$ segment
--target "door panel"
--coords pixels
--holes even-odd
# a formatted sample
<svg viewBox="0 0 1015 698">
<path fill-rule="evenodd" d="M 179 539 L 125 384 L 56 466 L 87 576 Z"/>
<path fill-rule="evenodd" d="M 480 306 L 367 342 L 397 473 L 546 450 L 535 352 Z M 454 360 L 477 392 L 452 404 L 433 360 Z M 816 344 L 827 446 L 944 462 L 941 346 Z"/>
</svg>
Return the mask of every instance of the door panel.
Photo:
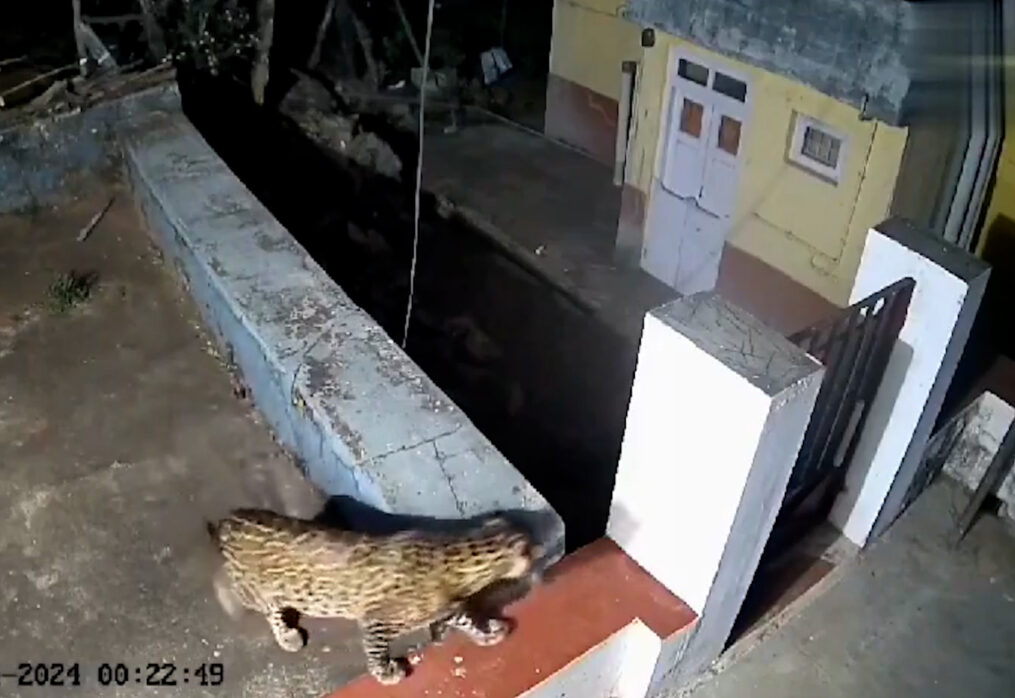
<svg viewBox="0 0 1015 698">
<path fill-rule="evenodd" d="M 742 80 L 692 58 L 678 58 L 668 105 L 660 176 L 653 188 L 642 260 L 643 269 L 684 295 L 715 288 L 729 222 L 735 209 L 747 128 L 748 84 Z"/>
<path fill-rule="evenodd" d="M 716 106 L 714 110 L 713 128 L 706 153 L 704 174 L 699 201 L 702 207 L 717 216 L 725 218 L 731 216 L 735 209 L 737 189 L 739 177 L 739 156 L 743 126 L 742 120 L 724 112 L 721 106 Z"/>
<path fill-rule="evenodd" d="M 673 195 L 661 187 L 657 187 L 652 198 L 652 205 L 645 245 L 643 249 L 641 267 L 648 273 L 669 286 L 676 288 L 677 273 L 680 260 L 680 250 L 682 238 L 686 231 L 688 211 L 695 206 L 686 200 Z"/>
<path fill-rule="evenodd" d="M 675 118 L 671 120 L 665 157 L 662 180 L 663 186 L 672 193 L 680 197 L 695 198 L 700 194 L 702 176 L 706 155 L 706 146 L 710 125 L 710 110 L 703 100 L 696 99 L 674 89 L 671 98 L 671 113 Z"/>
<path fill-rule="evenodd" d="M 725 242 L 725 225 L 723 221 L 692 205 L 689 208 L 685 226 L 685 233 L 679 249 L 675 288 L 685 295 L 703 291 L 709 291 L 715 288 Z"/>
</svg>

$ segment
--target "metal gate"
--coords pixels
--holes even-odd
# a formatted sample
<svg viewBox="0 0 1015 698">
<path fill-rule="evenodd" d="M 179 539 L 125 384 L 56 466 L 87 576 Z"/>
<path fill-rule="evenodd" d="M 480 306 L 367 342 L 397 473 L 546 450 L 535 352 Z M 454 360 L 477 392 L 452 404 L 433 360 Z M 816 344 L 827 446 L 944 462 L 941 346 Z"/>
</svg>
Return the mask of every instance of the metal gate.
<svg viewBox="0 0 1015 698">
<path fill-rule="evenodd" d="M 871 403 L 880 385 L 890 356 L 906 316 L 915 281 L 907 277 L 847 308 L 837 315 L 791 336 L 791 340 L 821 362 L 826 371 L 781 508 L 763 556 L 771 561 L 827 517 L 836 496 L 843 487 L 846 468 L 853 455 Z"/>
</svg>

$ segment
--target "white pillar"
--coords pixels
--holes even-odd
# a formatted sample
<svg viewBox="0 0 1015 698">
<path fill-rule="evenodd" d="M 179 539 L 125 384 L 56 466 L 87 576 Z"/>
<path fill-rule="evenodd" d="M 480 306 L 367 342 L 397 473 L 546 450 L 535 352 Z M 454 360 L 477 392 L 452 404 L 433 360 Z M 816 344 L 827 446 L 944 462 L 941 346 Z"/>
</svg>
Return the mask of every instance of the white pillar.
<svg viewBox="0 0 1015 698">
<path fill-rule="evenodd" d="M 698 625 L 679 661 L 677 678 L 695 673 L 720 654 L 752 579 L 781 502 L 825 371 L 817 362 L 778 333 L 712 292 L 673 301 L 646 314 L 607 532 L 627 554 L 700 615 Z"/>
<path fill-rule="evenodd" d="M 638 618 L 611 635 L 558 671 L 544 678 L 540 683 L 524 693 L 525 698 L 645 698 L 648 694 L 655 664 L 661 650 L 661 639 Z"/>
<path fill-rule="evenodd" d="M 861 546 L 888 527 L 905 507 L 931 431 L 961 355 L 987 283 L 990 268 L 979 259 L 904 220 L 895 217 L 869 230 L 850 300 L 851 304 L 901 279 L 911 276 L 916 282 L 905 323 L 890 358 L 881 385 L 873 401 L 846 476 L 845 486 L 834 506 L 830 519 L 852 541 Z"/>
</svg>

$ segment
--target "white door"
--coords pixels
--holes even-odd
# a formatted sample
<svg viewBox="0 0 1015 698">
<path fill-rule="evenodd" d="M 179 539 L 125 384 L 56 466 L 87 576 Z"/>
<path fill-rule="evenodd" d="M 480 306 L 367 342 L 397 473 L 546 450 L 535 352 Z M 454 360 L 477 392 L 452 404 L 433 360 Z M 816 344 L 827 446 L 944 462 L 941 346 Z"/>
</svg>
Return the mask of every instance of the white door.
<svg viewBox="0 0 1015 698">
<path fill-rule="evenodd" d="M 642 268 L 648 273 L 671 286 L 675 285 L 679 276 L 680 248 L 682 237 L 682 232 L 686 229 L 689 209 L 693 208 L 693 203 L 686 199 L 664 193 L 657 184 L 652 197 L 652 209 L 649 224 L 652 229 L 645 242 L 645 246 L 642 252 Z M 667 221 L 667 225 L 653 226 L 655 220 Z"/>
<path fill-rule="evenodd" d="M 725 236 L 722 220 L 691 204 L 683 229 L 685 233 L 677 260 L 676 287 L 682 290 L 685 295 L 714 289 L 717 282 Z"/>
<path fill-rule="evenodd" d="M 647 240 L 643 252 L 642 268 L 683 294 L 714 288 L 725 239 L 735 207 L 743 156 L 746 117 L 748 113 L 748 86 L 745 80 L 721 68 L 708 65 L 696 58 L 678 56 L 675 60 L 673 84 L 670 94 L 669 113 L 660 179 L 653 192 Z"/>
<path fill-rule="evenodd" d="M 671 92 L 671 119 L 662 175 L 663 187 L 672 194 L 683 198 L 694 199 L 700 194 L 702 178 L 707 159 L 706 146 L 709 139 L 709 121 L 711 110 L 701 95 L 696 92 L 681 91 L 674 88 Z"/>
</svg>

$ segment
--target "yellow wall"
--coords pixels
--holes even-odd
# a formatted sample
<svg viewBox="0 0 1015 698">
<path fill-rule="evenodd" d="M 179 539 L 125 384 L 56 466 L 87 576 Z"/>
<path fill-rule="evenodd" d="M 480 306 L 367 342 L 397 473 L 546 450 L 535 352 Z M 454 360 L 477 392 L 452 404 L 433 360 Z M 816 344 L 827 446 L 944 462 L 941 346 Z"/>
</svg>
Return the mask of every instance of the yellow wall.
<svg viewBox="0 0 1015 698">
<path fill-rule="evenodd" d="M 860 121 L 858 110 L 791 80 L 718 55 L 656 30 L 656 46 L 643 49 L 640 44 L 640 27 L 620 17 L 621 0 L 556 0 L 550 62 L 551 72 L 616 100 L 620 88 L 619 66 L 623 60 L 639 60 L 627 180 L 650 197 L 661 159 L 661 124 L 665 123 L 670 81 L 669 70 L 671 49 L 686 50 L 748 78 L 751 83 L 751 115 L 744 134 L 745 161 L 730 242 L 837 304 L 847 303 L 867 230 L 887 217 L 906 142 L 906 130 L 871 121 Z M 849 136 L 846 167 L 839 185 L 831 184 L 787 162 L 786 154 L 794 110 L 818 119 Z"/>
<path fill-rule="evenodd" d="M 1015 220 L 1015 57 L 1007 56 L 1003 74 L 1005 97 L 1005 131 L 987 211 L 984 220 L 984 226 L 978 245 L 978 253 L 982 255 L 985 247 L 991 235 L 1011 235 L 1012 225 Z"/>
<path fill-rule="evenodd" d="M 640 60 L 642 51 L 640 40 L 641 31 L 638 26 L 621 18 L 619 12 L 625 3 L 620 0 L 556 0 L 554 4 L 554 18 L 550 57 L 550 72 L 615 100 L 619 98 L 622 62 L 626 60 Z"/>
<path fill-rule="evenodd" d="M 981 254 L 994 225 L 1002 215 L 1011 221 L 1015 221 L 1015 144 L 1013 140 L 1015 123 L 1008 122 L 1007 133 L 1002 148 L 990 201 L 984 223 L 984 232 L 981 236 L 978 250 Z"/>
<path fill-rule="evenodd" d="M 656 47 L 645 49 L 638 88 L 629 180 L 648 195 L 659 172 L 662 151 L 661 130 L 668 109 L 670 50 L 682 49 L 750 79 L 751 112 L 744 135 L 745 160 L 741 178 L 737 209 L 729 239 L 733 245 L 757 257 L 836 304 L 847 304 L 867 229 L 887 218 L 906 140 L 906 131 L 873 121 L 860 121 L 858 110 L 789 79 L 723 57 L 657 31 Z M 788 162 L 786 156 L 795 111 L 814 117 L 847 135 L 848 147 L 844 173 L 838 185 L 829 183 Z"/>
</svg>

